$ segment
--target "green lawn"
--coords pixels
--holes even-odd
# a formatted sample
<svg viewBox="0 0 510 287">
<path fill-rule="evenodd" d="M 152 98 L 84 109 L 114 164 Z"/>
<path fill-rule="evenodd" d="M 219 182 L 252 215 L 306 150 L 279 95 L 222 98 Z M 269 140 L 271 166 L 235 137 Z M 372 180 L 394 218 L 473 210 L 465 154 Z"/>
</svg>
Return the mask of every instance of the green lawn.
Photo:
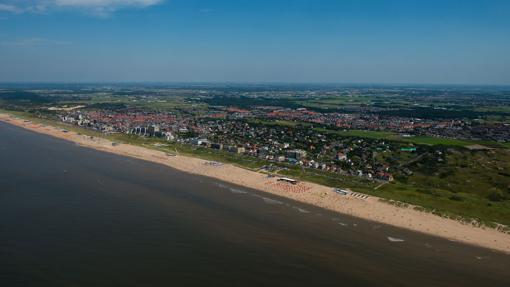
<svg viewBox="0 0 510 287">
<path fill-rule="evenodd" d="M 334 130 L 323 128 L 314 128 L 314 130 L 319 132 L 335 134 L 346 137 L 359 137 L 363 138 L 382 139 L 389 139 L 398 135 L 395 134 L 390 132 L 379 131 L 375 131 L 353 130 Z"/>
<path fill-rule="evenodd" d="M 478 143 L 480 142 L 462 140 L 441 138 L 428 136 L 420 136 L 404 138 L 397 135 L 396 137 L 397 137 L 402 141 L 409 142 L 417 144 L 436 145 L 459 146 L 465 147 L 466 146 L 473 145 Z"/>
<path fill-rule="evenodd" d="M 377 139 L 384 139 L 393 141 L 406 142 L 415 144 L 432 145 L 439 145 L 452 146 L 465 147 L 478 144 L 490 147 L 501 148 L 510 148 L 510 143 L 501 144 L 501 143 L 486 141 L 476 141 L 464 140 L 450 139 L 428 136 L 419 136 L 403 137 L 397 133 L 381 131 L 350 130 L 334 130 L 322 128 L 314 128 L 315 131 L 326 133 L 331 133 L 347 137 L 355 137 Z"/>
<path fill-rule="evenodd" d="M 344 130 L 330 129 L 322 127 L 318 127 L 313 130 L 323 133 L 336 134 L 345 137 L 355 137 L 375 139 L 384 139 L 394 141 L 426 145 L 439 145 L 452 146 L 465 147 L 477 144 L 495 148 L 510 148 L 510 143 L 501 143 L 486 141 L 474 141 L 466 140 L 450 139 L 428 136 L 418 136 L 404 137 L 397 133 L 392 132 L 380 131 L 354 130 Z M 269 120 L 253 119 L 248 122 L 255 124 L 272 125 L 291 127 L 295 127 L 299 125 L 306 126 L 312 126 L 312 123 L 281 120 Z"/>
</svg>

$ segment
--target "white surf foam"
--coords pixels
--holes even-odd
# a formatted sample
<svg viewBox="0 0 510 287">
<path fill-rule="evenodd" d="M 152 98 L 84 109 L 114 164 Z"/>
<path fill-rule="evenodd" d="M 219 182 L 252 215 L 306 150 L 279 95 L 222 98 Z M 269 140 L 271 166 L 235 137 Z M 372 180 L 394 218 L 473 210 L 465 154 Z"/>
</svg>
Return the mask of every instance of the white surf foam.
<svg viewBox="0 0 510 287">
<path fill-rule="evenodd" d="M 229 188 L 227 186 L 221 183 L 215 183 L 215 185 L 221 188 Z"/>
<path fill-rule="evenodd" d="M 229 188 L 229 191 L 236 194 L 245 194 L 249 192 L 240 189 L 234 188 Z"/>
<path fill-rule="evenodd" d="M 300 212 L 303 213 L 310 213 L 310 211 L 297 207 L 293 207 L 296 209 Z"/>
<path fill-rule="evenodd" d="M 399 238 L 391 237 L 387 237 L 387 239 L 391 242 L 404 242 L 405 240 Z"/>
<path fill-rule="evenodd" d="M 263 201 L 268 204 L 275 204 L 279 205 L 284 203 L 283 202 L 269 198 L 265 197 L 262 197 Z"/>
</svg>

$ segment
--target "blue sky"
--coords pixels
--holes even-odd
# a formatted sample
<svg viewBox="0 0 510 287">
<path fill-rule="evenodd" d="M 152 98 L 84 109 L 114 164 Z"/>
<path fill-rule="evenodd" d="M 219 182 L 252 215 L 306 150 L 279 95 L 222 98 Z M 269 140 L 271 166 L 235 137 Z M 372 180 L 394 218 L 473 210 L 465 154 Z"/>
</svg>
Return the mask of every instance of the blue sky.
<svg viewBox="0 0 510 287">
<path fill-rule="evenodd" d="M 510 1 L 502 0 L 242 0 L 35 0 L 0 0 L 0 82 L 108 82 L 112 81 L 191 82 L 317 82 L 354 83 L 445 83 L 468 84 L 510 84 Z"/>
</svg>

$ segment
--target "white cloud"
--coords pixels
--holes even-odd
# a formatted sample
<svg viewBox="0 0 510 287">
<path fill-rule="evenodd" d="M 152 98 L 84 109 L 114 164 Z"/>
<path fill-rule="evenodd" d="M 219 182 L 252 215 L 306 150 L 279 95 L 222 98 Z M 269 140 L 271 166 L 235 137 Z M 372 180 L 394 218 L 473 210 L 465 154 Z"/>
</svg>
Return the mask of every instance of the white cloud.
<svg viewBox="0 0 510 287">
<path fill-rule="evenodd" d="M 111 7 L 118 7 L 133 6 L 144 7 L 151 6 L 157 4 L 161 2 L 160 0 L 54 0 L 55 4 L 59 6 L 78 7 L 104 7 L 102 8 Z"/>
<path fill-rule="evenodd" d="M 17 14 L 26 12 L 39 13 L 54 9 L 80 9 L 100 15 L 107 15 L 119 9 L 131 7 L 136 8 L 143 8 L 159 4 L 165 0 L 0 0 L 0 13 L 4 12 Z"/>
<path fill-rule="evenodd" d="M 21 13 L 22 11 L 23 10 L 14 5 L 8 4 L 0 3 L 0 12 L 18 13 Z"/>
<path fill-rule="evenodd" d="M 5 46 L 21 46 L 25 47 L 34 46 L 39 46 L 43 45 L 48 46 L 54 46 L 71 45 L 72 43 L 68 41 L 64 41 L 48 39 L 44 38 L 33 37 L 31 38 L 20 38 L 15 40 L 9 41 L 4 41 L 0 42 L 0 45 Z"/>
</svg>

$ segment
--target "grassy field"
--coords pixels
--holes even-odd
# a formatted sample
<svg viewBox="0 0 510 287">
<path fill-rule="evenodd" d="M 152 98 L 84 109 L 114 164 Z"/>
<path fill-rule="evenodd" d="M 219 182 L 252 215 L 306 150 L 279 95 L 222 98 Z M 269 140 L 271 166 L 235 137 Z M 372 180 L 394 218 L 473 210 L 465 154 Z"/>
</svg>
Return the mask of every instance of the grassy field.
<svg viewBox="0 0 510 287">
<path fill-rule="evenodd" d="M 487 199 L 468 192 L 456 193 L 435 188 L 419 187 L 397 182 L 383 186 L 375 192 L 368 193 L 384 198 L 412 204 L 439 215 L 455 218 L 473 219 L 492 227 L 496 223 L 510 225 L 510 201 L 494 202 Z"/>
<path fill-rule="evenodd" d="M 487 142 L 473 141 L 462 140 L 452 139 L 441 138 L 428 136 L 423 136 L 409 137 L 407 138 L 396 135 L 393 137 L 398 137 L 401 141 L 413 143 L 418 144 L 435 145 L 458 146 L 464 147 L 476 144 L 487 144 Z"/>
<path fill-rule="evenodd" d="M 345 137 L 358 137 L 362 138 L 381 139 L 390 139 L 398 135 L 395 134 L 390 132 L 376 131 L 351 130 L 334 130 L 323 128 L 314 128 L 314 130 L 318 132 L 325 133 L 336 134 Z"/>
<path fill-rule="evenodd" d="M 317 127 L 313 130 L 323 133 L 336 134 L 345 137 L 355 137 L 375 139 L 383 139 L 395 141 L 411 143 L 421 145 L 439 145 L 452 146 L 465 147 L 478 144 L 490 147 L 501 148 L 510 148 L 510 143 L 501 143 L 485 141 L 475 141 L 451 139 L 428 136 L 420 136 L 404 137 L 399 134 L 393 132 L 379 131 L 355 130 L 341 130 L 329 129 L 322 127 Z M 291 127 L 295 127 L 299 125 L 306 126 L 312 126 L 312 123 L 305 123 L 292 121 L 274 120 L 251 120 L 250 123 L 255 123 L 269 125 L 277 125 Z"/>
<path fill-rule="evenodd" d="M 439 145 L 452 146 L 465 147 L 478 144 L 487 146 L 489 147 L 506 148 L 510 147 L 510 144 L 502 144 L 494 142 L 484 141 L 475 141 L 441 138 L 429 136 L 420 136 L 404 137 L 396 133 L 391 132 L 379 131 L 350 130 L 331 130 L 323 128 L 315 128 L 314 130 L 326 133 L 332 133 L 347 137 L 354 137 L 378 139 L 384 139 L 393 141 L 406 142 L 421 145 Z"/>
</svg>

